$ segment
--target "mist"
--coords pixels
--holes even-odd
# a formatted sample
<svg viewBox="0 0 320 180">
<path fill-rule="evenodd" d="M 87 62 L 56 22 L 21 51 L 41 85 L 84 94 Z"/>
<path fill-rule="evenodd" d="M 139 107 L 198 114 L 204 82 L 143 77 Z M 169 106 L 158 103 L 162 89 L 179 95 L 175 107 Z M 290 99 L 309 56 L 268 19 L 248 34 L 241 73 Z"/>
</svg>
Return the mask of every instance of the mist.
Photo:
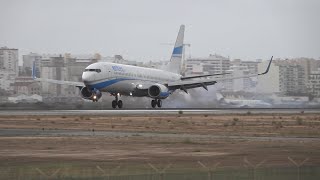
<svg viewBox="0 0 320 180">
<path fill-rule="evenodd" d="M 0 21 L 4 24 L 0 30 L 0 46 L 4 46 L 18 48 L 21 54 L 32 52 L 40 53 L 65 53 L 80 54 L 99 53 L 105 56 L 119 54 L 123 55 L 126 59 L 142 61 L 161 61 L 170 59 L 171 47 L 160 45 L 164 43 L 174 43 L 176 32 L 181 24 L 186 24 L 186 42 L 191 43 L 190 54 L 195 57 L 202 57 L 214 53 L 218 53 L 222 55 L 245 60 L 264 59 L 269 58 L 270 54 L 280 58 L 305 57 L 319 58 L 320 54 L 318 50 L 320 46 L 320 22 L 318 18 L 320 14 L 320 1 L 316 0 L 241 0 L 202 0 L 198 1 L 186 0 L 167 0 L 159 1 L 139 0 L 135 1 L 125 0 L 90 1 L 82 0 L 30 0 L 26 1 L 14 0 L 1 0 L 0 13 Z"/>
</svg>

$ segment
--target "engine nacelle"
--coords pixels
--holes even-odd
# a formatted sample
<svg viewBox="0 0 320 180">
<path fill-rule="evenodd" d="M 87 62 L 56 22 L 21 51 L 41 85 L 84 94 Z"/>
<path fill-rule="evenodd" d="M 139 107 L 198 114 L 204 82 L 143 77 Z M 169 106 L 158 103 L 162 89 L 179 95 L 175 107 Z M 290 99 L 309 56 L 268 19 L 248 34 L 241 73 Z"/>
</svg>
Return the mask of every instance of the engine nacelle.
<svg viewBox="0 0 320 180">
<path fill-rule="evenodd" d="M 170 94 L 170 93 L 167 87 L 161 84 L 157 84 L 150 86 L 148 89 L 148 95 L 152 98 L 157 98 L 162 99 L 167 98 Z"/>
<path fill-rule="evenodd" d="M 100 99 L 102 95 L 102 93 L 98 90 L 91 90 L 86 87 L 83 87 L 80 91 L 82 98 L 90 100 L 92 100 L 96 101 Z"/>
</svg>

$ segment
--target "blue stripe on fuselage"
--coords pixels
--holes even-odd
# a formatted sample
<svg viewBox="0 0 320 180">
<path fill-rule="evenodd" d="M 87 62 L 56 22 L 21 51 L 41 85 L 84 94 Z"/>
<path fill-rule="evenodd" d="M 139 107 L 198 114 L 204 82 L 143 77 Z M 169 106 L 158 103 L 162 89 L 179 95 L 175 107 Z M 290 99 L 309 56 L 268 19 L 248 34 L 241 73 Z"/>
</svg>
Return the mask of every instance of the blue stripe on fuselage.
<svg viewBox="0 0 320 180">
<path fill-rule="evenodd" d="M 168 92 L 162 92 L 160 93 L 160 97 L 168 97 L 170 94 L 169 90 Z"/>
</svg>

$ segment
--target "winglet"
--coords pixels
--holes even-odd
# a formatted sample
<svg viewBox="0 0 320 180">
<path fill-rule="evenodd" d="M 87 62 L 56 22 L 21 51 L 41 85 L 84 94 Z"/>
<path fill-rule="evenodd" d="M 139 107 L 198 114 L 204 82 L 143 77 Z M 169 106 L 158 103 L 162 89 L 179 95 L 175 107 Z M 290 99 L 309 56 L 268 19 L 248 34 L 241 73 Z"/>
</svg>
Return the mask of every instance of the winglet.
<svg viewBox="0 0 320 180">
<path fill-rule="evenodd" d="M 272 62 L 273 56 L 272 56 L 269 63 L 267 68 L 265 72 L 258 74 L 259 75 L 263 75 L 268 73 Z"/>
<path fill-rule="evenodd" d="M 33 62 L 32 71 L 32 77 L 33 79 L 37 79 L 36 74 L 36 70 L 35 61 Z"/>
</svg>

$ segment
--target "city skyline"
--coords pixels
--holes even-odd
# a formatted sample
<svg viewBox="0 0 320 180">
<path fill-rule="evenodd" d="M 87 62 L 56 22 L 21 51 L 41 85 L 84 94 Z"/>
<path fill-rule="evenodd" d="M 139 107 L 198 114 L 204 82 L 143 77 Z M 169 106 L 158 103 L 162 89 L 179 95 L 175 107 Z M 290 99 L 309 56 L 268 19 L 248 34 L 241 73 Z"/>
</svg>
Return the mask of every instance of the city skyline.
<svg viewBox="0 0 320 180">
<path fill-rule="evenodd" d="M 201 1 L 196 3 L 192 1 L 169 1 L 153 2 L 141 0 L 132 2 L 123 0 L 119 1 L 42 1 L 35 0 L 24 1 L 3 1 L 0 10 L 0 19 L 5 25 L 0 30 L 0 45 L 19 49 L 19 56 L 33 52 L 41 54 L 48 53 L 92 54 L 99 53 L 105 56 L 121 55 L 126 59 L 141 61 L 159 60 L 164 61 L 170 59 L 172 47 L 163 43 L 174 43 L 176 33 L 180 24 L 186 24 L 186 42 L 192 45 L 186 49 L 186 56 L 199 57 L 204 57 L 215 53 L 235 59 L 251 60 L 260 59 L 269 59 L 271 55 L 280 58 L 308 57 L 318 59 L 320 55 L 319 49 L 320 45 L 320 23 L 317 19 L 320 15 L 319 8 L 320 2 L 315 0 L 305 1 L 298 0 L 292 1 L 285 0 L 279 1 L 253 1 L 249 0 L 239 1 Z"/>
<path fill-rule="evenodd" d="M 21 95 L 29 95 L 31 99 L 33 103 L 35 99 L 31 96 L 35 94 L 40 95 L 36 101 L 51 102 L 60 101 L 62 97 L 67 97 L 76 101 L 79 96 L 79 88 L 72 86 L 64 86 L 47 83 L 38 83 L 32 79 L 32 67 L 36 69 L 37 77 L 46 79 L 61 80 L 65 80 L 75 82 L 81 82 L 84 69 L 91 64 L 99 61 L 100 55 L 81 57 L 72 55 L 72 54 L 49 56 L 42 56 L 34 53 L 32 54 L 23 55 L 24 64 L 20 67 L 17 66 L 18 58 L 18 49 L 0 48 L 0 67 L 1 71 L 0 76 L 0 93 L 6 97 L 9 95 L 20 96 L 9 100 L 13 102 L 19 101 L 19 98 L 29 98 Z M 320 60 L 305 58 L 294 58 L 296 59 L 276 60 L 272 62 L 269 73 L 260 78 L 245 78 L 240 80 L 226 81 L 218 83 L 212 90 L 224 93 L 233 93 L 237 94 L 246 93 L 262 93 L 271 98 L 275 95 L 280 98 L 281 96 L 288 97 L 292 96 L 297 97 L 303 97 L 305 102 L 318 98 L 315 102 L 319 102 L 319 88 Z M 206 58 L 191 58 L 186 61 L 184 70 L 182 71 L 182 75 L 187 76 L 195 76 L 209 74 L 220 74 L 226 72 L 230 73 L 234 76 L 240 76 L 248 74 L 257 74 L 264 71 L 267 65 L 271 61 L 243 61 L 239 59 L 232 60 L 229 58 L 214 54 Z M 161 68 L 166 62 L 157 62 L 139 63 L 136 61 L 127 60 L 123 59 L 119 56 L 104 59 L 110 62 L 153 68 Z M 45 97 L 44 101 L 41 97 Z"/>
</svg>

